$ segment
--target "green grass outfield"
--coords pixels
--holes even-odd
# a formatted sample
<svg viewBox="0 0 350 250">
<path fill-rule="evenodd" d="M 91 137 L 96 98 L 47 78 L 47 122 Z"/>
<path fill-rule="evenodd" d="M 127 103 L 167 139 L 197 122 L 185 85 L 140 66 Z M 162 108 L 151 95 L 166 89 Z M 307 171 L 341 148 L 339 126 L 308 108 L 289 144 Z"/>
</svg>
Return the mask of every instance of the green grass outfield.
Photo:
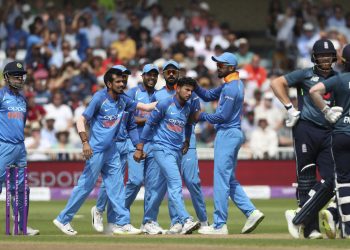
<svg viewBox="0 0 350 250">
<path fill-rule="evenodd" d="M 4 215 L 5 203 L 1 202 L 0 212 L 2 215 L 0 219 L 1 226 L 0 233 L 0 249 L 11 247 L 11 245 L 19 244 L 25 249 L 42 249 L 38 246 L 43 245 L 47 246 L 61 244 L 60 250 L 68 246 L 72 249 L 78 248 L 78 246 L 96 245 L 102 247 L 110 247 L 115 245 L 115 250 L 118 246 L 125 246 L 119 249 L 128 249 L 129 243 L 133 246 L 131 249 L 140 246 L 140 249 L 145 249 L 149 246 L 159 246 L 159 249 L 171 249 L 167 246 L 176 246 L 177 249 L 181 248 L 186 249 L 207 249 L 212 246 L 214 249 L 232 247 L 238 249 L 291 249 L 295 248 L 306 249 L 350 249 L 350 241 L 341 239 L 333 240 L 294 240 L 289 236 L 283 212 L 287 209 L 294 208 L 296 203 L 294 200 L 282 199 L 276 199 L 272 200 L 254 200 L 256 207 L 265 213 L 266 217 L 260 226 L 252 233 L 248 235 L 241 235 L 240 231 L 246 219 L 239 210 L 230 202 L 228 226 L 230 234 L 229 236 L 202 236 L 197 234 L 180 236 L 166 236 L 168 235 L 150 236 L 145 235 L 137 236 L 109 236 L 96 233 L 91 226 L 90 209 L 94 205 L 94 201 L 90 200 L 85 203 L 72 222 L 74 229 L 78 231 L 78 236 L 71 237 L 62 234 L 51 222 L 64 207 L 66 203 L 66 201 L 32 202 L 30 207 L 29 226 L 40 229 L 41 235 L 33 237 L 15 236 L 5 236 L 4 231 L 5 226 Z M 131 215 L 131 219 L 134 226 L 140 226 L 143 213 L 143 202 L 138 201 L 133 204 Z M 167 207 L 167 203 L 163 202 L 160 212 L 159 218 L 159 222 L 163 228 L 169 228 L 169 219 Z M 213 205 L 212 201 L 207 200 L 207 208 L 210 221 L 212 221 L 212 215 Z M 187 207 L 191 214 L 195 215 L 194 211 L 191 205 L 190 201 L 186 201 Z"/>
</svg>

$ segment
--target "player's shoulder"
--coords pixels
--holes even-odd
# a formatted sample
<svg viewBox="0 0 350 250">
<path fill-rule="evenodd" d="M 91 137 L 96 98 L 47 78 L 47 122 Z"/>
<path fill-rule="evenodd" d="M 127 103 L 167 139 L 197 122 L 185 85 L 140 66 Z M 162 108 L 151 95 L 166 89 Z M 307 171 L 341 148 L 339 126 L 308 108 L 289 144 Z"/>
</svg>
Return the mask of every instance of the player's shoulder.
<svg viewBox="0 0 350 250">
<path fill-rule="evenodd" d="M 160 100 L 159 100 L 157 105 L 161 107 L 167 107 L 173 103 L 174 101 L 173 102 L 173 97 L 171 96 L 172 97 L 167 97 Z"/>
</svg>

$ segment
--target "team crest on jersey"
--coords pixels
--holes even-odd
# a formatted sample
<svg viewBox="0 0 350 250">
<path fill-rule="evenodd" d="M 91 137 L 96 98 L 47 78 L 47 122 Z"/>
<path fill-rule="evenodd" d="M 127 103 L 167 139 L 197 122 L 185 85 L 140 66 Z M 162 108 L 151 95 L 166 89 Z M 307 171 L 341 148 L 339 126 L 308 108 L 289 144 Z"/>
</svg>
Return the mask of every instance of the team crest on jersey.
<svg viewBox="0 0 350 250">
<path fill-rule="evenodd" d="M 313 76 L 311 79 L 311 81 L 315 82 L 319 82 L 319 77 L 317 76 Z"/>
</svg>

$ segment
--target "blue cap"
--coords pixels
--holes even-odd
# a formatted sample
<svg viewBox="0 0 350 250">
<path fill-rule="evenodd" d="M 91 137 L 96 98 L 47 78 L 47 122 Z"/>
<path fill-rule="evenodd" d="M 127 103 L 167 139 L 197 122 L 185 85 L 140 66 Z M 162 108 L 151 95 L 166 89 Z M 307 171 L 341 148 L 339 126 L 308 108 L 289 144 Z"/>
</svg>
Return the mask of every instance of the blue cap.
<svg viewBox="0 0 350 250">
<path fill-rule="evenodd" d="M 126 68 L 125 66 L 121 65 L 115 65 L 111 68 L 114 69 L 116 69 L 122 71 L 122 73 L 125 73 L 129 75 L 131 74 L 131 71 Z"/>
<path fill-rule="evenodd" d="M 175 61 L 173 60 L 169 60 L 171 61 L 167 61 L 163 66 L 163 70 L 164 70 L 171 65 L 175 67 L 175 68 L 179 70 L 180 68 L 179 64 Z"/>
<path fill-rule="evenodd" d="M 233 66 L 236 67 L 238 63 L 237 62 L 236 56 L 234 54 L 227 52 L 226 52 L 218 56 L 212 56 L 212 60 L 216 62 L 223 63 L 227 65 Z"/>
<path fill-rule="evenodd" d="M 148 64 L 144 65 L 142 74 L 145 74 L 153 70 L 155 70 L 159 75 L 159 72 L 158 67 L 153 64 Z"/>
</svg>

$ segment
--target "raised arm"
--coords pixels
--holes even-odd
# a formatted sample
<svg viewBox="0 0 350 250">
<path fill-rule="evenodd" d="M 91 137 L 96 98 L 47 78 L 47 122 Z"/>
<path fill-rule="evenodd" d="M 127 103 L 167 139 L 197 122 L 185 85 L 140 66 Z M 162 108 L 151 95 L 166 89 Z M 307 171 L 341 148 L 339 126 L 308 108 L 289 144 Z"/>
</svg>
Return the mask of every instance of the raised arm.
<svg viewBox="0 0 350 250">
<path fill-rule="evenodd" d="M 218 87 L 213 89 L 207 90 L 199 86 L 196 87 L 195 92 L 200 98 L 206 102 L 218 100 L 220 96 L 220 94 L 224 85 L 222 85 Z"/>
<path fill-rule="evenodd" d="M 150 112 L 151 111 L 156 107 L 157 102 L 154 102 L 147 104 L 139 102 L 137 104 L 137 109 L 144 111 Z"/>
</svg>

